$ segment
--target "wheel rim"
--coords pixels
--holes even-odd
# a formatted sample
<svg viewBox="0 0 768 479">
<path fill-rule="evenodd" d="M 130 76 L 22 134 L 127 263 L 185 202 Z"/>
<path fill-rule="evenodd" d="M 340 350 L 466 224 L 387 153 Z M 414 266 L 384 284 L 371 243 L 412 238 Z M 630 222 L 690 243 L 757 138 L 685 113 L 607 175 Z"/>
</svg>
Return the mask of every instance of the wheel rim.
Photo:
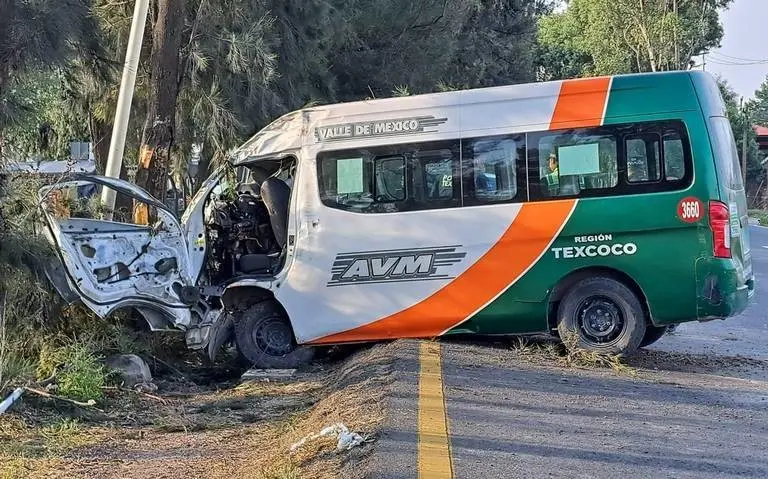
<svg viewBox="0 0 768 479">
<path fill-rule="evenodd" d="M 579 327 L 584 338 L 593 343 L 602 344 L 610 342 L 618 338 L 623 331 L 625 323 L 624 316 L 621 309 L 615 301 L 605 297 L 590 297 L 583 301 L 579 306 L 577 310 L 577 315 Z"/>
<path fill-rule="evenodd" d="M 294 345 L 291 329 L 287 323 L 281 318 L 274 318 L 262 322 L 259 327 L 252 331 L 252 337 L 256 345 L 267 354 L 274 356 L 283 356 L 293 351 Z"/>
</svg>

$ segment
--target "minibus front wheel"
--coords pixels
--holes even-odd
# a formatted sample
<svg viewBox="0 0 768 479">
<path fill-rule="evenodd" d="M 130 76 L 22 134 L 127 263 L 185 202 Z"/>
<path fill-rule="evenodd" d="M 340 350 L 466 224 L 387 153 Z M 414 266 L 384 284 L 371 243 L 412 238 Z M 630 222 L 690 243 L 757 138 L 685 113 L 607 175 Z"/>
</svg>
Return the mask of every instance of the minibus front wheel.
<svg viewBox="0 0 768 479">
<path fill-rule="evenodd" d="M 283 308 L 274 299 L 255 303 L 240 313 L 235 325 L 235 341 L 242 356 L 256 367 L 266 369 L 293 369 L 309 363 L 314 355 L 314 348 L 297 345 L 290 322 Z"/>
<path fill-rule="evenodd" d="M 645 315 L 641 302 L 631 289 L 616 279 L 605 277 L 590 277 L 575 283 L 567 292 L 560 303 L 558 310 L 558 334 L 567 346 L 581 348 L 605 354 L 627 355 L 637 351 L 645 337 L 646 329 Z"/>
</svg>

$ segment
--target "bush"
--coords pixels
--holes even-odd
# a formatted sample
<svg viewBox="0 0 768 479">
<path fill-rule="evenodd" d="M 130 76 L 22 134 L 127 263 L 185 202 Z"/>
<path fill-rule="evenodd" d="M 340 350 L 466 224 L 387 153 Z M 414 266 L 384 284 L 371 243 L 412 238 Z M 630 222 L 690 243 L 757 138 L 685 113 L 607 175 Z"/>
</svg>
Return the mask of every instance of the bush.
<svg viewBox="0 0 768 479">
<path fill-rule="evenodd" d="M 55 372 L 60 394 L 78 400 L 99 399 L 105 382 L 105 372 L 97 358 L 115 353 L 154 354 L 162 357 L 187 351 L 183 339 L 159 336 L 130 324 L 128 315 L 118 314 L 107 320 L 100 319 L 84 306 L 77 304 L 69 306 L 62 303 L 50 286 L 44 271 L 54 252 L 46 239 L 36 233 L 35 225 L 40 223 L 37 207 L 37 192 L 42 183 L 31 178 L 16 178 L 4 192 L 0 191 L 0 214 L 4 224 L 0 226 L 0 394 L 10 387 L 49 378 Z"/>
<path fill-rule="evenodd" d="M 95 354 L 98 350 L 89 340 L 93 334 L 92 327 L 103 322 L 83 309 L 69 308 L 60 301 L 58 296 L 51 288 L 44 272 L 45 267 L 52 258 L 53 251 L 46 239 L 35 233 L 38 220 L 37 192 L 42 183 L 34 179 L 18 178 L 4 187 L 0 210 L 3 221 L 0 231 L 0 393 L 9 386 L 34 381 L 34 374 L 48 376 L 58 367 L 57 377 L 61 394 L 76 399 L 96 399 L 101 397 L 104 374 Z"/>
<path fill-rule="evenodd" d="M 64 348 L 61 352 L 63 363 L 63 369 L 61 373 L 57 374 L 58 392 L 62 396 L 81 401 L 100 400 L 103 396 L 103 388 L 105 384 L 106 369 L 94 355 L 83 345 L 76 344 Z"/>
</svg>

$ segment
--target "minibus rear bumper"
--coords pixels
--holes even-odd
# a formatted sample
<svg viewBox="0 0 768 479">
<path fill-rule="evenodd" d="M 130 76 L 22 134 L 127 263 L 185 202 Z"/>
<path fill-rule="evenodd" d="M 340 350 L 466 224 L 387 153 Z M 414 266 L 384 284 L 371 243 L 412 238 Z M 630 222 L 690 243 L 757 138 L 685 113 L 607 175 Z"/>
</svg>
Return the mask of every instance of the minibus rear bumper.
<svg viewBox="0 0 768 479">
<path fill-rule="evenodd" d="M 755 282 L 753 277 L 744 282 L 742 271 L 736 267 L 733 260 L 710 258 L 697 261 L 696 273 L 698 297 L 697 306 L 697 320 L 723 319 L 738 315 L 744 311 L 748 306 L 755 293 Z"/>
</svg>

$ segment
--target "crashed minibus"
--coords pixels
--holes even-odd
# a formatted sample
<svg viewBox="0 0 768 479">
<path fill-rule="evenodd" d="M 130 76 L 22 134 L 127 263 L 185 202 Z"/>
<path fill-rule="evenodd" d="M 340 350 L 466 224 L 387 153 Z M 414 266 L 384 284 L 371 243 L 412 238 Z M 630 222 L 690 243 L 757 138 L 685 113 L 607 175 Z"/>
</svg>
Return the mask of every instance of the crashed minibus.
<svg viewBox="0 0 768 479">
<path fill-rule="evenodd" d="M 283 116 L 256 134 L 202 185 L 179 221 L 157 200 L 128 182 L 104 177 L 80 178 L 146 203 L 155 211 L 157 222 L 148 226 L 58 215 L 42 201 L 49 239 L 57 246 L 64 278 L 56 282 L 62 295 L 80 300 L 102 318 L 119 309 L 135 308 L 154 330 L 184 331 L 189 348 L 205 350 L 213 357 L 222 345 L 233 340 L 245 358 L 262 367 L 294 367 L 309 360 L 318 345 L 464 334 L 502 335 L 544 333 L 577 335 L 580 347 L 605 353 L 628 354 L 659 339 L 668 325 L 730 317 L 746 309 L 754 290 L 745 195 L 733 136 L 716 82 L 705 72 L 671 72 L 545 82 L 312 107 Z"/>
</svg>

